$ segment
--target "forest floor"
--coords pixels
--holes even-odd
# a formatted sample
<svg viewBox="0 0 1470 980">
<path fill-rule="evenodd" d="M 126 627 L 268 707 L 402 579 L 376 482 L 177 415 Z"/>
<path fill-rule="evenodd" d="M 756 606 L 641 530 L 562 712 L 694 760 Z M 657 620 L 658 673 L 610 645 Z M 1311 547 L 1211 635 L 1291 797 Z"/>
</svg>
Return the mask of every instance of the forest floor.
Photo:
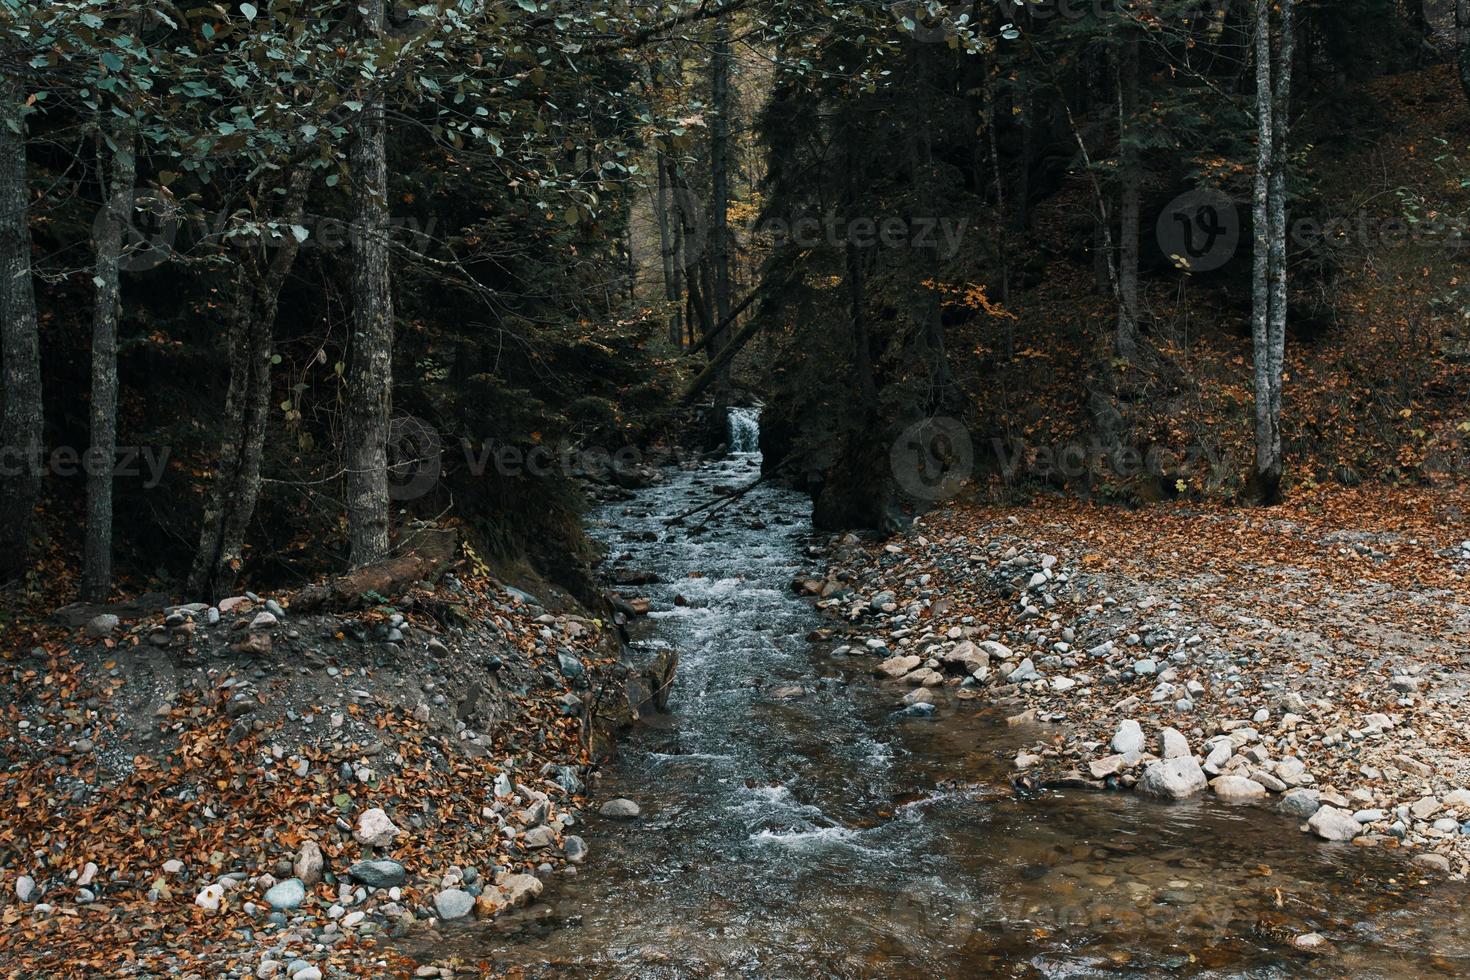
<svg viewBox="0 0 1470 980">
<path fill-rule="evenodd" d="M 292 977 L 411 975 L 416 966 L 378 945 L 418 924 L 495 915 L 534 900 L 548 877 L 575 874 L 589 847 L 579 834 L 590 758 L 583 703 L 606 701 L 604 678 L 620 675 L 616 637 L 586 615 L 552 612 L 526 593 L 500 586 L 475 562 L 461 562 L 461 573 L 384 605 L 350 614 L 293 614 L 288 603 L 247 595 L 210 606 L 168 607 L 149 599 L 109 610 L 68 608 L 50 620 L 12 623 L 0 713 L 0 796 L 11 805 L 0 836 L 0 879 L 6 892 L 0 936 L 0 975 L 34 977 L 95 976 Z"/>
<path fill-rule="evenodd" d="M 1036 743 L 1013 760 L 1018 780 L 1029 785 L 1076 785 L 1178 798 L 1207 791 L 1224 800 L 1283 809 L 1321 837 L 1403 850 L 1422 872 L 1470 876 L 1470 590 L 1469 490 L 1320 488 L 1272 509 L 1235 509 L 1179 503 L 1132 510 L 1049 497 L 1025 506 L 957 505 L 924 516 L 905 534 L 884 542 L 835 541 L 826 575 L 795 583 L 840 623 L 851 656 L 868 656 L 915 714 L 942 698 L 991 699 L 1014 705 L 1012 723 L 1038 726 Z"/>
</svg>

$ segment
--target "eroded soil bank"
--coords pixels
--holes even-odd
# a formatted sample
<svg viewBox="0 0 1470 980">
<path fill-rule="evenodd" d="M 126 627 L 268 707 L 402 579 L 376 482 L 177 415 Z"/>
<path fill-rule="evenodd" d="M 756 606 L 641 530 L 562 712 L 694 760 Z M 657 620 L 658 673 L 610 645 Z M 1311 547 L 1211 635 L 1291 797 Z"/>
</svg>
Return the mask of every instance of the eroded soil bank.
<svg viewBox="0 0 1470 980">
<path fill-rule="evenodd" d="M 430 922 L 493 917 L 534 900 L 549 880 L 574 874 L 592 849 L 581 826 L 588 761 L 607 749 L 605 735 L 642 708 L 656 682 L 626 661 L 613 624 L 550 593 L 539 596 L 497 583 L 468 552 L 442 580 L 346 613 L 297 613 L 290 597 L 237 596 L 213 606 L 160 607 L 153 599 L 34 628 L 31 645 L 8 653 L 0 798 L 11 806 L 0 835 L 7 929 L 0 931 L 0 971 L 15 976 L 325 977 L 402 975 L 414 967 L 390 946 Z"/>
</svg>

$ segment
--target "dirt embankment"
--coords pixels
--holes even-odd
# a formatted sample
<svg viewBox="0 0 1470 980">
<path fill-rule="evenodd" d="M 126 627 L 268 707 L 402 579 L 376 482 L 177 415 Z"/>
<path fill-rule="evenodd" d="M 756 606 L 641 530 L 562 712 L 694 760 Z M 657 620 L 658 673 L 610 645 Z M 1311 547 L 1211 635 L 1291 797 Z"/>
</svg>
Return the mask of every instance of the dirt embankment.
<svg viewBox="0 0 1470 980">
<path fill-rule="evenodd" d="M 597 762 L 611 753 L 613 734 L 656 706 L 672 664 L 631 665 L 616 622 L 497 583 L 473 556 L 459 556 L 435 586 L 420 581 L 391 600 L 374 594 L 343 612 L 294 612 L 292 597 L 238 596 L 210 605 L 165 606 L 157 596 L 115 609 L 68 608 L 58 622 L 12 630 L 8 683 L 0 693 L 0 796 L 10 811 L 0 836 L 4 928 L 0 930 L 0 972 L 18 976 L 137 975 L 312 977 L 413 972 L 381 942 L 424 921 L 490 916 L 533 900 L 549 876 L 574 874 L 590 847 L 577 833 Z"/>
</svg>

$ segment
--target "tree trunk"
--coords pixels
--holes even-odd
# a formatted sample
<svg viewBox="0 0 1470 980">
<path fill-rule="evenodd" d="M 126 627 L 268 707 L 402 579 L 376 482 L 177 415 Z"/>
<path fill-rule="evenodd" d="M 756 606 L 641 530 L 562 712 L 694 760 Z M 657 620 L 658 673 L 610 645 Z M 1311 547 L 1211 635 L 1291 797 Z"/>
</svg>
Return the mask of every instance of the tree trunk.
<svg viewBox="0 0 1470 980">
<path fill-rule="evenodd" d="M 711 145 L 711 254 L 713 269 L 713 314 L 717 325 L 728 319 L 730 304 L 730 263 L 728 230 L 731 96 L 730 91 L 731 51 L 729 20 L 723 16 L 717 23 L 715 48 L 712 67 L 712 88 L 714 123 Z"/>
<path fill-rule="evenodd" d="M 660 253 L 666 308 L 670 317 L 667 334 L 672 347 L 682 346 L 683 328 L 679 312 L 680 296 L 676 288 L 676 265 L 678 260 L 670 210 L 670 197 L 666 157 L 660 150 L 656 155 L 657 181 L 657 194 L 655 205 L 660 245 Z"/>
<path fill-rule="evenodd" d="M 940 297 L 937 291 L 923 283 L 937 281 L 940 277 L 941 261 L 937 242 L 915 247 L 916 260 L 923 262 L 920 274 L 916 276 L 915 313 L 918 340 L 928 374 L 929 392 L 927 411 L 947 411 L 955 396 L 952 371 L 948 360 Z M 914 218 L 937 220 L 940 214 L 935 187 L 935 168 L 931 127 L 936 111 L 932 84 L 926 72 L 929 62 L 919 45 L 910 45 L 910 69 L 917 85 L 917 112 L 911 121 L 908 143 L 909 164 L 916 208 Z"/>
<path fill-rule="evenodd" d="M 1031 175 L 1036 155 L 1036 123 L 1034 115 L 1038 101 L 1032 90 L 1033 79 L 1030 70 L 1023 68 L 1019 71 L 1021 94 L 1014 96 L 1018 101 L 1021 149 L 1019 164 L 1016 174 L 1015 208 L 1011 227 L 1013 231 L 1024 233 L 1030 230 L 1031 220 Z"/>
<path fill-rule="evenodd" d="M 1467 97 L 1470 98 L 1470 0 L 1456 0 L 1455 8 L 1456 52 L 1457 68 L 1460 81 Z"/>
<path fill-rule="evenodd" d="M 119 118 L 108 113 L 99 138 L 99 161 L 107 157 L 105 149 L 110 143 L 111 157 L 104 183 L 104 210 L 96 229 L 94 286 L 95 296 L 91 365 L 90 447 L 88 452 L 86 522 L 81 592 L 86 601 L 106 601 L 112 584 L 113 482 L 117 435 L 118 367 L 117 363 L 118 331 L 121 310 L 119 277 L 125 231 L 131 219 L 136 180 L 136 121 L 130 113 Z"/>
<path fill-rule="evenodd" d="M 675 165 L 671 159 L 665 159 L 665 163 L 668 182 L 671 193 L 673 211 L 671 215 L 672 235 L 670 244 L 672 277 L 669 284 L 669 294 L 674 304 L 673 314 L 675 327 L 680 333 L 675 338 L 675 346 L 679 346 L 686 336 L 692 342 L 692 318 L 686 316 L 687 299 L 685 295 L 684 279 L 686 268 L 685 239 L 685 220 L 682 202 L 677 193 L 677 186 L 674 181 Z"/>
<path fill-rule="evenodd" d="M 271 410 L 273 333 L 280 293 L 299 253 L 300 242 L 289 230 L 272 245 L 277 251 L 262 275 L 260 267 L 267 243 L 263 242 L 238 266 L 233 311 L 229 324 L 230 370 L 219 459 L 207 493 L 200 542 L 189 580 L 190 592 L 209 602 L 231 593 L 242 564 L 246 533 L 259 498 L 266 431 Z M 313 171 L 302 166 L 289 177 L 286 205 L 280 218 L 285 225 L 298 225 L 302 220 Z"/>
<path fill-rule="evenodd" d="M 1135 31 L 1128 27 L 1126 37 L 1121 41 L 1118 71 L 1120 118 L 1120 181 L 1119 316 L 1116 346 L 1118 356 L 1127 360 L 1136 358 L 1139 324 L 1139 253 L 1142 168 L 1136 128 L 1139 109 L 1139 40 Z"/>
<path fill-rule="evenodd" d="M 711 73 L 714 122 L 710 147 L 711 167 L 710 233 L 711 245 L 707 294 L 710 299 L 712 327 L 717 335 L 710 346 L 711 354 L 724 354 L 729 335 L 726 323 L 729 319 L 731 270 L 728 219 L 730 192 L 731 41 L 728 16 L 722 16 L 715 25 L 715 44 Z M 713 362 L 722 364 L 715 379 L 710 444 L 717 444 L 726 437 L 729 406 L 729 357 Z"/>
<path fill-rule="evenodd" d="M 1284 217 L 1277 194 L 1284 186 L 1284 175 L 1279 172 L 1283 160 L 1275 131 L 1279 102 L 1273 81 L 1273 57 L 1271 37 L 1271 0 L 1256 0 L 1256 101 L 1258 149 L 1253 202 L 1254 245 L 1252 283 L 1253 312 L 1252 325 L 1255 419 L 1255 466 L 1253 476 L 1255 494 L 1263 504 L 1277 501 L 1283 469 L 1281 454 L 1280 413 L 1281 360 L 1276 351 L 1284 351 L 1285 318 Z"/>
<path fill-rule="evenodd" d="M 1262 476 L 1263 499 L 1275 502 L 1280 496 L 1279 488 L 1284 469 L 1281 423 L 1284 376 L 1284 355 L 1288 315 L 1287 222 L 1287 179 L 1290 129 L 1289 114 L 1294 54 L 1294 0 L 1282 0 L 1280 38 L 1272 107 L 1272 171 L 1270 181 L 1270 226 L 1271 240 L 1268 258 L 1271 295 L 1271 312 L 1269 328 L 1272 434 L 1271 456 L 1275 468 Z"/>
<path fill-rule="evenodd" d="M 352 273 L 353 329 L 348 376 L 346 479 L 350 558 L 355 568 L 381 561 L 389 552 L 390 503 L 387 452 L 392 379 L 393 311 L 388 240 L 386 134 L 385 108 L 379 98 L 365 103 L 351 155 L 354 190 L 354 259 Z M 365 37 L 382 40 L 386 17 L 385 0 L 370 0 L 364 7 L 363 32 Z"/>
<path fill-rule="evenodd" d="M 11 78 L 0 79 L 0 357 L 3 361 L 3 413 L 0 417 L 0 584 L 21 575 L 26 567 L 30 528 L 41 485 L 42 470 L 43 418 L 38 323 L 31 267 L 32 244 L 28 216 L 29 195 L 23 87 Z"/>
</svg>

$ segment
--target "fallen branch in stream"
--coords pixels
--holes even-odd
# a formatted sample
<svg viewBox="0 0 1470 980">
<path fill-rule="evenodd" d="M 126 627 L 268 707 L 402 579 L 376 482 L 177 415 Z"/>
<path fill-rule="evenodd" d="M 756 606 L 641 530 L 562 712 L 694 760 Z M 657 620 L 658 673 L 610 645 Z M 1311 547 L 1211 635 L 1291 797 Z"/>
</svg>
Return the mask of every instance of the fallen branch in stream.
<svg viewBox="0 0 1470 980">
<path fill-rule="evenodd" d="M 675 526 L 683 523 L 686 518 L 711 510 L 710 516 L 727 506 L 742 498 L 784 469 L 790 461 L 791 456 L 788 456 L 751 483 L 733 492 L 718 496 L 713 500 L 671 518 L 665 523 L 669 526 Z"/>
</svg>

